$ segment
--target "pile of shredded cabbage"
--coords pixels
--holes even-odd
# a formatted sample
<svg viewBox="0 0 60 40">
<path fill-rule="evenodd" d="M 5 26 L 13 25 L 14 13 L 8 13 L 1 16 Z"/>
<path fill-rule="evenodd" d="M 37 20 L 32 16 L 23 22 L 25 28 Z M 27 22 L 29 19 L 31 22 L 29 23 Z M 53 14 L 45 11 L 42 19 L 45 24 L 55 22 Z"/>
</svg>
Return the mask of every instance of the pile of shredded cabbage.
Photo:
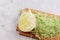
<svg viewBox="0 0 60 40">
<path fill-rule="evenodd" d="M 41 37 L 53 37 L 59 35 L 60 35 L 60 20 L 57 19 L 59 18 L 52 16 L 51 16 L 40 14 L 34 14 L 36 18 L 36 23 L 35 34 L 39 35 Z"/>
</svg>

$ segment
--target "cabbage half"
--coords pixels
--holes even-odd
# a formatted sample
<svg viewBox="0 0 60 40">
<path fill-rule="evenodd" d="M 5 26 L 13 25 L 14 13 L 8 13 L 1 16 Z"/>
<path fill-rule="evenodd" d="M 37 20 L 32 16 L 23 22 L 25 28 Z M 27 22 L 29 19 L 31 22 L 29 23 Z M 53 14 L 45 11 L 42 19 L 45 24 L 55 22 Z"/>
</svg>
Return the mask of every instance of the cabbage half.
<svg viewBox="0 0 60 40">
<path fill-rule="evenodd" d="M 47 37 L 51 37 L 49 38 L 54 37 L 56 37 L 54 36 L 60 35 L 60 21 L 57 17 L 53 16 L 44 15 L 42 14 L 36 14 L 38 13 L 34 14 L 36 18 L 36 23 L 35 34 L 39 35 L 39 37 L 44 37 L 42 38 Z"/>
</svg>

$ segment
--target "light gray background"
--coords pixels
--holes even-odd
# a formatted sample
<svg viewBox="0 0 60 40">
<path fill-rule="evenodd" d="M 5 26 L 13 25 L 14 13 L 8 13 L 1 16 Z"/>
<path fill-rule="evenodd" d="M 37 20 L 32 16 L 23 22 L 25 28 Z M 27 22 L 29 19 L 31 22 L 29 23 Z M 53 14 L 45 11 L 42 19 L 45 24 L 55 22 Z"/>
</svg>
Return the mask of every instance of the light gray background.
<svg viewBox="0 0 60 40">
<path fill-rule="evenodd" d="M 16 27 L 19 14 L 20 14 L 20 10 L 23 8 L 28 8 L 26 7 L 31 8 L 44 11 L 49 12 L 55 14 L 60 15 L 60 0 L 0 0 L 0 40 L 36 40 L 28 37 L 27 37 L 19 35 L 16 31 Z"/>
</svg>

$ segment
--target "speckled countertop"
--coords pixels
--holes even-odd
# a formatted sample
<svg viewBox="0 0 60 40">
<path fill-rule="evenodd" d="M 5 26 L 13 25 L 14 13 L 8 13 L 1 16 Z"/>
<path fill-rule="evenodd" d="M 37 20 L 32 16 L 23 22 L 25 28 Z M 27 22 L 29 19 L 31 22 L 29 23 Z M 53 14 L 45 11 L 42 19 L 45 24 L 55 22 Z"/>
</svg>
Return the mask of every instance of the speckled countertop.
<svg viewBox="0 0 60 40">
<path fill-rule="evenodd" d="M 34 39 L 27 37 L 19 35 L 16 31 L 16 27 L 19 14 L 20 14 L 20 10 L 23 8 L 28 8 L 26 7 L 31 8 L 44 11 L 53 13 L 54 14 L 60 15 L 60 0 L 0 0 L 0 40 L 37 40 L 35 39 Z"/>
</svg>

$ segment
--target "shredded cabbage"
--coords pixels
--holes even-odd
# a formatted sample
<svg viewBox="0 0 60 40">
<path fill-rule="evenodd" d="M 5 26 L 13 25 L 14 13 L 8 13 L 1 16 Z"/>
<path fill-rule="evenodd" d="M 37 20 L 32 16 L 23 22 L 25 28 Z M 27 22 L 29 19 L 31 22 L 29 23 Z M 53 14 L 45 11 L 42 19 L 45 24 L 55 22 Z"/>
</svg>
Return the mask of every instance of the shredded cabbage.
<svg viewBox="0 0 60 40">
<path fill-rule="evenodd" d="M 42 15 L 36 14 L 34 14 L 36 18 L 36 23 L 35 34 L 36 34 L 42 37 L 53 37 L 57 35 L 60 35 L 60 20 L 57 19 L 59 18 L 52 16 L 47 16 L 49 15 L 45 16 L 44 14 L 44 17 L 42 13 Z"/>
</svg>

